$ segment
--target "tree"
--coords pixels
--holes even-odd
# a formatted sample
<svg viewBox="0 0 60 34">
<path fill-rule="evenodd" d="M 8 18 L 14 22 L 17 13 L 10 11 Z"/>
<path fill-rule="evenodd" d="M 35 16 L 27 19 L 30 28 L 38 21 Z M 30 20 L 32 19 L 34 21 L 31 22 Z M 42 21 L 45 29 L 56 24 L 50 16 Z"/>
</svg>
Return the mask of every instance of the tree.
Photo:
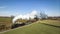
<svg viewBox="0 0 60 34">
<path fill-rule="evenodd" d="M 44 13 L 42 11 L 40 14 L 40 18 L 43 19 L 47 19 L 48 16 Z"/>
<path fill-rule="evenodd" d="M 37 15 L 36 14 L 34 19 L 36 19 L 36 21 L 39 19 Z"/>
</svg>

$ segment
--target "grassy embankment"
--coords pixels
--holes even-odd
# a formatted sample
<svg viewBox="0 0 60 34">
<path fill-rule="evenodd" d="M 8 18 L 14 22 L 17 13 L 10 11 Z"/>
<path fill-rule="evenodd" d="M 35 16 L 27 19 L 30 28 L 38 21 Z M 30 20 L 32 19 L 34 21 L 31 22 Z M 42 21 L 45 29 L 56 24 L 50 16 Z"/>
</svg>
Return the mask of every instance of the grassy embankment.
<svg viewBox="0 0 60 34">
<path fill-rule="evenodd" d="M 20 27 L 16 29 L 8 31 L 9 32 L 1 33 L 2 34 L 60 34 L 60 28 L 58 27 L 54 27 L 56 26 L 60 26 L 60 21 L 56 20 L 44 20 L 40 21 L 33 23 L 29 25 L 26 25 L 22 27 Z M 48 24 L 48 25 L 47 26 L 47 24 Z M 55 26 L 52 26 L 53 25 Z"/>
</svg>

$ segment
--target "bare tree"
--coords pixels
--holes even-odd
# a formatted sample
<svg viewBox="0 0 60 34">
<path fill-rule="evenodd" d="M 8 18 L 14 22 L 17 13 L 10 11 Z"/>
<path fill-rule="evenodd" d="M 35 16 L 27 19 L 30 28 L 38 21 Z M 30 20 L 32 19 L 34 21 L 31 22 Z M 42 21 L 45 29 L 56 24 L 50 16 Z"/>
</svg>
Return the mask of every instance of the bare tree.
<svg viewBox="0 0 60 34">
<path fill-rule="evenodd" d="M 43 19 L 47 19 L 48 16 L 44 13 L 42 11 L 40 14 L 40 18 Z"/>
</svg>

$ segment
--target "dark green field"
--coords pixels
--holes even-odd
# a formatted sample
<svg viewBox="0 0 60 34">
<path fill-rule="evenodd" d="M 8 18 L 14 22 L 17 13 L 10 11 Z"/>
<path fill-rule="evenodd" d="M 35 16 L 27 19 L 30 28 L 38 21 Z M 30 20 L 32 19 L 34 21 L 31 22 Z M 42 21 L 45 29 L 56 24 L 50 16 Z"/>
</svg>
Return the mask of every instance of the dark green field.
<svg viewBox="0 0 60 34">
<path fill-rule="evenodd" d="M 11 23 L 12 21 L 11 17 L 0 17 L 0 24 L 1 22 L 6 23 Z"/>
</svg>

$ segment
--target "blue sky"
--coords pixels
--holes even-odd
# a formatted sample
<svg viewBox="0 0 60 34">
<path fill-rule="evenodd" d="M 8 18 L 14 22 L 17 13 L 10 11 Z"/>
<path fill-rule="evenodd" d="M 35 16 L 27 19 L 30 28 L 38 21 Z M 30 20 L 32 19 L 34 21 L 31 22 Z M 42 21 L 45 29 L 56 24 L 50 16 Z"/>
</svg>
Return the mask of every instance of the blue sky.
<svg viewBox="0 0 60 34">
<path fill-rule="evenodd" d="M 34 10 L 38 11 L 36 12 L 41 12 L 41 11 L 45 12 L 48 16 L 60 16 L 60 9 L 59 11 L 60 7 L 60 1 L 58 0 L 0 0 L 0 16 L 10 16 L 12 15 L 16 16 L 17 15 L 29 13 L 33 11 Z"/>
</svg>

